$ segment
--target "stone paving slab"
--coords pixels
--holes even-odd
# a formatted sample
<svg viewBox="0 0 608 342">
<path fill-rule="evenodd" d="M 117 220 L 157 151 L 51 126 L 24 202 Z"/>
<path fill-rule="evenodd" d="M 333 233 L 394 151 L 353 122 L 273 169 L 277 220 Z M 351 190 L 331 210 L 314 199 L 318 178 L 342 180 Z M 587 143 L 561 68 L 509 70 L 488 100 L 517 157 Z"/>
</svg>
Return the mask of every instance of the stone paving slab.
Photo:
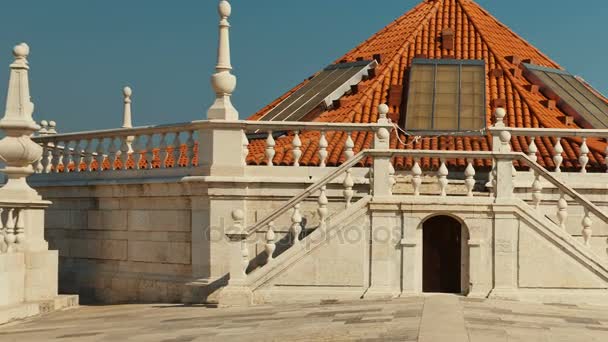
<svg viewBox="0 0 608 342">
<path fill-rule="evenodd" d="M 444 341 L 469 341 L 473 342 L 514 341 L 552 342 L 557 341 L 608 341 L 608 307 L 570 306 L 486 300 L 474 300 L 453 296 L 404 297 L 389 301 L 365 300 L 352 302 L 322 303 L 219 309 L 201 306 L 155 305 L 88 306 L 7 325 L 0 326 L 0 342 L 62 341 L 152 341 L 175 342 L 218 341 Z"/>
</svg>

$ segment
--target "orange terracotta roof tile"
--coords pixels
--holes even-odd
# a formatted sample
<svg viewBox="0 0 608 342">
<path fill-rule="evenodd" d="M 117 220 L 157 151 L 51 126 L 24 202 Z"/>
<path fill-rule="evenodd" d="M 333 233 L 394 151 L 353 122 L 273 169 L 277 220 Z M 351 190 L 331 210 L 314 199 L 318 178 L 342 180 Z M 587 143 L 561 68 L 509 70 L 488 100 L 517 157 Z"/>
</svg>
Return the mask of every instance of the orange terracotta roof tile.
<svg viewBox="0 0 608 342">
<path fill-rule="evenodd" d="M 566 114 L 559 109 L 544 105 L 548 99 L 541 93 L 522 75 L 520 63 L 525 62 L 556 69 L 562 69 L 559 65 L 507 27 L 472 0 L 426 0 L 335 61 L 351 62 L 360 59 L 368 60 L 380 55 L 381 62 L 375 71 L 375 77 L 363 81 L 358 85 L 359 92 L 345 94 L 340 101 L 340 106 L 323 111 L 314 121 L 356 123 L 377 122 L 377 105 L 388 102 L 391 86 L 404 84 L 404 75 L 415 57 L 469 59 L 484 60 L 486 65 L 486 118 L 488 127 L 493 123 L 493 104 L 502 103 L 507 111 L 506 124 L 511 127 L 542 128 L 582 128 L 574 124 L 566 124 L 562 119 Z M 402 144 L 393 133 L 390 146 L 397 148 L 426 148 L 444 150 L 490 150 L 492 142 L 490 136 L 452 137 L 426 138 L 414 143 L 413 138 L 401 136 Z M 316 152 L 319 132 L 305 132 L 300 135 L 302 142 L 301 165 L 319 165 L 319 159 Z M 344 133 L 328 132 L 328 165 L 337 165 L 344 161 L 342 154 L 346 137 Z M 577 169 L 581 139 L 567 137 L 562 143 L 565 151 L 564 168 Z M 278 165 L 288 165 L 294 162 L 290 151 L 293 134 L 277 139 L 277 151 L 273 162 Z M 589 168 L 594 169 L 604 169 L 604 156 L 605 142 L 595 139 L 589 139 L 588 144 L 591 150 Z M 536 141 L 540 154 L 539 163 L 549 168 L 554 167 L 552 156 L 555 139 L 547 137 Z M 251 142 L 248 164 L 265 164 L 265 140 L 255 140 Z M 374 137 L 369 133 L 353 133 L 354 152 L 371 146 Z M 306 80 L 249 118 L 255 121 L 305 84 Z M 512 143 L 514 150 L 526 152 L 531 139 L 524 137 L 514 137 Z M 453 50 L 444 49 L 440 39 L 444 31 L 450 29 L 453 33 Z M 391 107 L 391 117 L 401 123 L 403 105 Z M 413 162 L 407 158 L 395 158 L 396 168 L 410 168 Z M 425 160 L 424 167 L 438 168 L 438 161 Z M 464 161 L 449 161 L 451 167 L 465 168 Z M 478 167 L 489 167 L 489 161 L 476 161 Z M 606 102 L 605 97 L 586 85 Z"/>
</svg>

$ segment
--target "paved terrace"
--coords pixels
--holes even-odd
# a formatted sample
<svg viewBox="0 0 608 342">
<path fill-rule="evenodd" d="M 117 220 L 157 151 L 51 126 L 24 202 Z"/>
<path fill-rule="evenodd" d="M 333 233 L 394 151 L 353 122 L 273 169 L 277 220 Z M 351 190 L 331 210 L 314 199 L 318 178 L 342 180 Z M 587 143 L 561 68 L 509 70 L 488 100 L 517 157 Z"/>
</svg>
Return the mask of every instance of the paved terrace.
<svg viewBox="0 0 608 342">
<path fill-rule="evenodd" d="M 57 313 L 23 322 L 0 327 L 0 341 L 80 341 L 155 341 L 178 342 L 201 341 L 441 341 L 453 342 L 468 341 L 482 342 L 505 341 L 568 341 L 608 341 L 608 307 L 576 306 L 548 304 L 532 304 L 516 302 L 471 300 L 454 296 L 431 296 L 384 301 L 330 302 L 326 303 L 277 306 L 261 306 L 244 309 L 221 309 L 164 305 L 129 305 L 86 307 Z"/>
</svg>

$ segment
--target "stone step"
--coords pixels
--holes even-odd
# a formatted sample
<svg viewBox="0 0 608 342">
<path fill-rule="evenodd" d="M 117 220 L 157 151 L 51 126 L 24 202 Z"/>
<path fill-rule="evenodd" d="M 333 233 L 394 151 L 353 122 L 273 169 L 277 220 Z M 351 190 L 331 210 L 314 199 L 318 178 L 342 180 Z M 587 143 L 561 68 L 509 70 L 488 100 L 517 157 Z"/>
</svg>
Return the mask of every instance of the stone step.
<svg viewBox="0 0 608 342">
<path fill-rule="evenodd" d="M 70 309 L 78 307 L 79 300 L 77 295 L 60 295 L 53 299 L 41 301 L 22 303 L 13 305 L 3 306 L 0 307 L 0 325 L 36 316 L 47 314 L 56 311 Z"/>
</svg>

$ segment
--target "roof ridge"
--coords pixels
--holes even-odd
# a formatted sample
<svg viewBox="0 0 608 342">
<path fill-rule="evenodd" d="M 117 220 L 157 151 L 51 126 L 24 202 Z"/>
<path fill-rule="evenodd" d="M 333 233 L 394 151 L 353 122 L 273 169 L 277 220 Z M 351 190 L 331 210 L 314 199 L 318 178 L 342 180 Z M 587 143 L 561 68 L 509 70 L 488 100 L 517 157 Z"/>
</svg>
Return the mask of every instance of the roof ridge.
<svg viewBox="0 0 608 342">
<path fill-rule="evenodd" d="M 510 28 L 510 26 L 506 25 L 500 20 L 482 6 L 481 6 L 472 0 L 455 0 L 459 5 L 464 8 L 463 3 L 470 3 L 474 4 L 477 8 L 505 29 L 512 35 L 516 38 L 523 42 L 537 53 L 549 61 L 556 69 L 565 70 L 563 67 L 539 49 L 533 44 Z M 467 12 L 467 17 L 471 18 Z M 474 25 L 476 28 L 477 29 L 476 25 Z"/>
</svg>

